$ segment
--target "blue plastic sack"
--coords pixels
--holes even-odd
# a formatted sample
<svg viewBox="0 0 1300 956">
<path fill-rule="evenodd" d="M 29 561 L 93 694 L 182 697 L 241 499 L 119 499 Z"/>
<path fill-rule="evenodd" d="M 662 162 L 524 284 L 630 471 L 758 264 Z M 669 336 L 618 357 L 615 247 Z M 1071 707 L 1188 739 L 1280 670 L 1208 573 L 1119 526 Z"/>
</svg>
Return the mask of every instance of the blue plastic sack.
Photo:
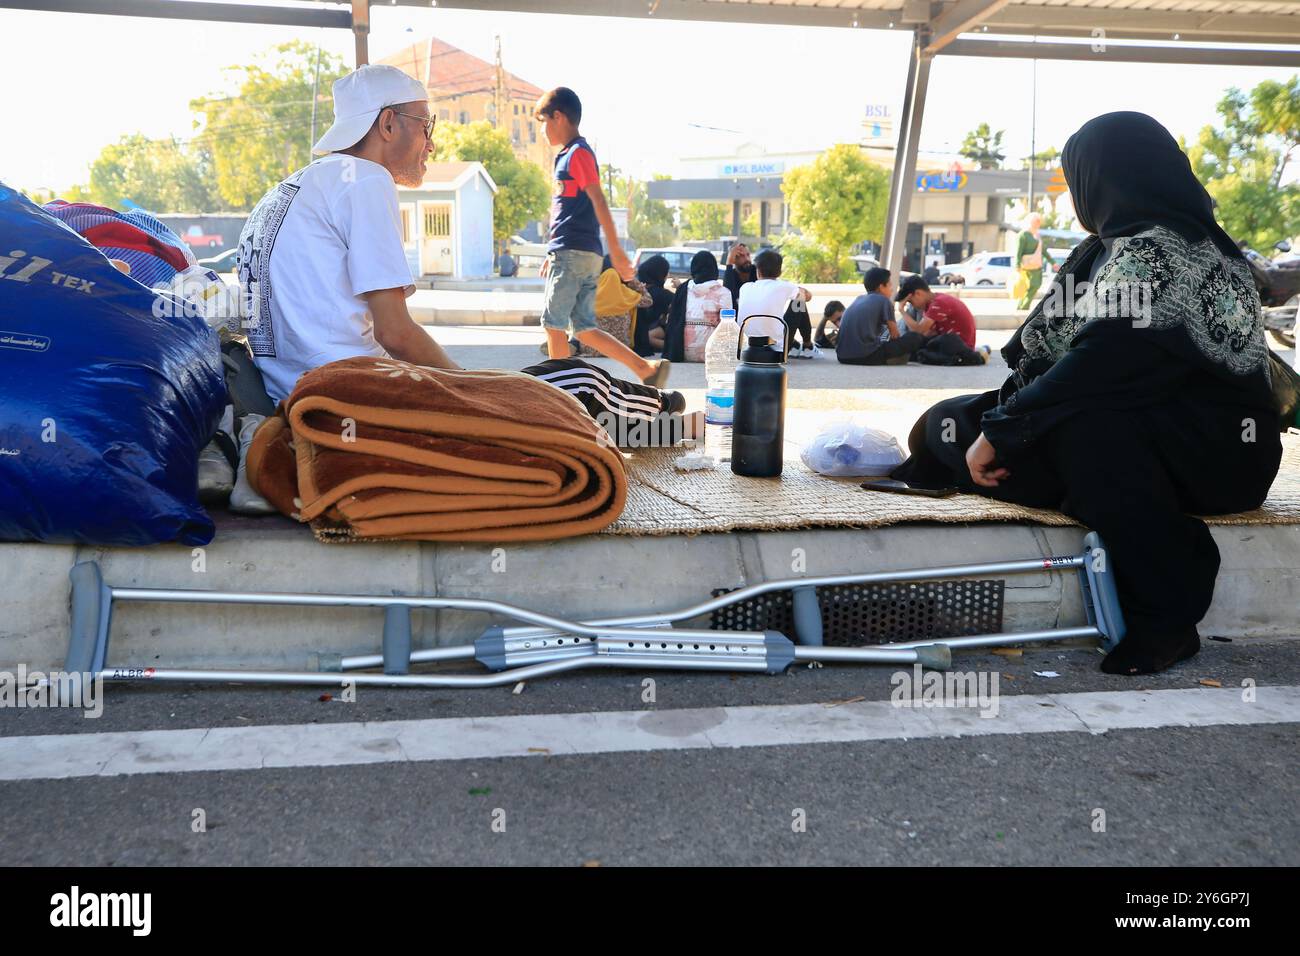
<svg viewBox="0 0 1300 956">
<path fill-rule="evenodd" d="M 169 541 L 203 545 L 212 539 L 215 526 L 197 501 L 197 456 L 216 428 L 226 401 L 218 335 L 178 299 L 152 290 L 118 271 L 98 249 L 20 194 L 0 184 L 0 540 L 86 543 L 97 545 L 141 545 Z"/>
</svg>

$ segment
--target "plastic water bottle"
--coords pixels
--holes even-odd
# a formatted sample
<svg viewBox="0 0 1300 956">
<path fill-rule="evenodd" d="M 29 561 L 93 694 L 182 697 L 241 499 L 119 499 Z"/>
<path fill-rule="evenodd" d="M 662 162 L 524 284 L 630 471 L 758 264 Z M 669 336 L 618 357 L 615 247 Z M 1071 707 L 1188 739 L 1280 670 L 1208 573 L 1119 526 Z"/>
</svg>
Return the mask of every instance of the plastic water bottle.
<svg viewBox="0 0 1300 956">
<path fill-rule="evenodd" d="M 730 461 L 735 395 L 735 375 L 739 362 L 740 329 L 736 321 L 736 312 L 732 308 L 720 311 L 720 322 L 708 339 L 705 350 L 705 369 L 707 384 L 705 403 L 705 453 L 720 463 Z"/>
</svg>

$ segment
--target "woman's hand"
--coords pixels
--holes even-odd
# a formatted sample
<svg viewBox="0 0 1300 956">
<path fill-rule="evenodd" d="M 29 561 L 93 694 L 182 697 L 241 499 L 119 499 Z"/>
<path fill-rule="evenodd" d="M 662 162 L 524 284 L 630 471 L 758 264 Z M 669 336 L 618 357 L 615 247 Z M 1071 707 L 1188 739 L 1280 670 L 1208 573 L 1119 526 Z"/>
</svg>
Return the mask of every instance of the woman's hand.
<svg viewBox="0 0 1300 956">
<path fill-rule="evenodd" d="M 1006 467 L 993 467 L 997 452 L 982 432 L 967 451 L 966 460 L 972 480 L 977 485 L 983 487 L 997 487 L 1001 481 L 1011 475 Z"/>
</svg>

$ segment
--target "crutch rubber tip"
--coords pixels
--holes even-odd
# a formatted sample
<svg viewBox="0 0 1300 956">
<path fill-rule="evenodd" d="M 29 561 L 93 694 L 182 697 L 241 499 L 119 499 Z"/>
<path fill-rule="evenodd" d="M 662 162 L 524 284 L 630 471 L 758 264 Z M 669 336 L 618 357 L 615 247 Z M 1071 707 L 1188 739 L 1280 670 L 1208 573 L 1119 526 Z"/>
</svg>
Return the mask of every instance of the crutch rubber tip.
<svg viewBox="0 0 1300 956">
<path fill-rule="evenodd" d="M 952 663 L 951 649 L 945 644 L 932 644 L 915 648 L 917 662 L 923 667 L 936 670 L 946 670 L 950 668 Z"/>
</svg>

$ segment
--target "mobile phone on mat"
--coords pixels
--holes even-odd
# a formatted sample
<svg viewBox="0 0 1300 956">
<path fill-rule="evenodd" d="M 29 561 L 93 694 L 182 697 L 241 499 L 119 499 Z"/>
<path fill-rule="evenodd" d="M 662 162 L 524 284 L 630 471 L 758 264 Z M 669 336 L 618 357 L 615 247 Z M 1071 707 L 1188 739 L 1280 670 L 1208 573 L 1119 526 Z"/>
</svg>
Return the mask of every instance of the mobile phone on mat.
<svg viewBox="0 0 1300 956">
<path fill-rule="evenodd" d="M 949 487 L 937 489 L 929 489 L 913 487 L 902 481 L 893 479 L 875 479 L 861 483 L 861 489 L 938 498 L 942 498 L 957 495 L 957 488 Z"/>
</svg>

